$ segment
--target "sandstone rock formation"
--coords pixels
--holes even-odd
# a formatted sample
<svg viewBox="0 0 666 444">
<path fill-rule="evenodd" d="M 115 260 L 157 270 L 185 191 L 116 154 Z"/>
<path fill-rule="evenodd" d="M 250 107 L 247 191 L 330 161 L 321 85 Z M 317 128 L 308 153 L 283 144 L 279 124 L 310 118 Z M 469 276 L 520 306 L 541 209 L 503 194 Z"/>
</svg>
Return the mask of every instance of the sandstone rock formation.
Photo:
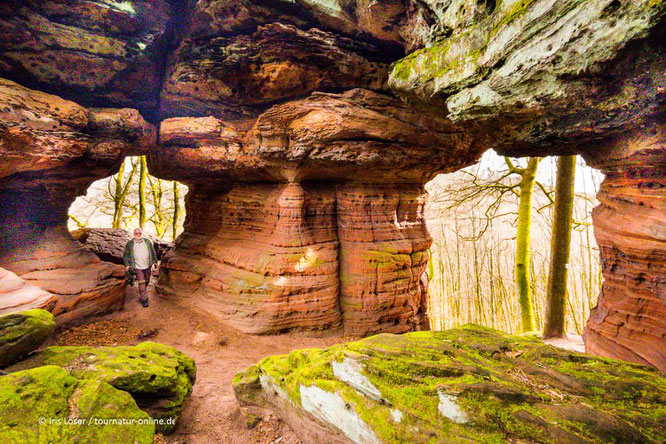
<svg viewBox="0 0 666 444">
<path fill-rule="evenodd" d="M 121 269 L 102 261 L 73 241 L 65 229 L 67 206 L 94 180 L 114 173 L 124 155 L 149 153 L 151 174 L 189 184 L 186 229 L 167 261 L 158 289 L 164 294 L 214 313 L 246 331 L 269 333 L 292 329 L 342 329 L 350 335 L 413 330 L 426 324 L 425 269 L 429 239 L 423 223 L 424 183 L 437 173 L 453 171 L 473 163 L 489 146 L 511 156 L 581 153 L 609 174 L 595 218 L 608 280 L 586 335 L 591 350 L 664 367 L 664 316 L 652 317 L 648 313 L 663 313 L 663 206 L 652 202 L 640 205 L 648 194 L 662 200 L 664 143 L 660 143 L 634 158 L 624 155 L 629 143 L 663 128 L 666 93 L 666 3 L 653 0 L 502 0 L 353 0 L 125 1 L 30 1 L 17 6 L 0 5 L 0 74 L 11 80 L 0 83 L 0 265 L 59 297 L 54 312 L 59 323 L 119 307 L 122 301 Z M 102 107 L 132 106 L 160 128 L 159 146 L 152 129 L 135 110 Z M 648 232 L 629 216 L 642 213 Z M 25 87 L 62 95 L 78 104 Z M 608 220 L 629 223 L 624 232 Z M 625 161 L 607 163 L 598 154 Z"/>
<path fill-rule="evenodd" d="M 123 229 L 103 228 L 84 228 L 72 232 L 72 236 L 96 254 L 101 260 L 118 264 L 123 265 L 123 257 L 125 245 L 132 237 L 128 231 Z M 162 258 L 165 254 L 173 248 L 173 244 L 164 241 L 154 236 L 146 235 L 152 242 L 155 248 L 158 260 Z"/>
<path fill-rule="evenodd" d="M 409 442 L 414 443 L 506 442 L 662 442 L 666 437 L 663 422 L 662 405 L 666 399 L 666 378 L 654 368 L 557 349 L 531 336 L 510 336 L 485 327 L 469 325 L 444 332 L 418 332 L 401 335 L 384 334 L 323 349 L 296 350 L 287 355 L 271 356 L 235 376 L 233 383 L 236 397 L 247 413 L 261 415 L 271 411 L 286 421 L 304 442 L 351 443 Z"/>
<path fill-rule="evenodd" d="M 0 5 L 0 76 L 17 81 L 23 85 L 63 96 L 85 106 L 138 108 L 147 116 L 157 105 L 166 48 L 173 33 L 171 17 L 179 12 L 169 0 L 132 0 L 119 2 L 99 1 L 53 1 L 27 0 L 18 5 L 4 2 Z"/>
<path fill-rule="evenodd" d="M 587 352 L 653 365 L 666 373 L 666 128 L 662 126 L 646 132 L 642 137 L 630 137 L 621 144 L 623 149 L 596 153 L 590 161 L 604 171 L 606 176 L 598 196 L 601 204 L 593 212 L 595 233 L 601 252 L 604 279 L 602 291 L 597 305 L 592 311 L 584 336 Z"/>
<path fill-rule="evenodd" d="M 157 432 L 170 433 L 174 430 L 185 400 L 189 397 L 196 379 L 196 365 L 192 359 L 170 346 L 151 342 L 144 342 L 136 346 L 100 347 L 67 346 L 49 347 L 29 359 L 10 368 L 11 371 L 45 365 L 56 365 L 69 371 L 71 375 L 79 379 L 101 381 L 131 394 L 139 408 L 158 421 L 155 426 Z"/>
<path fill-rule="evenodd" d="M 15 274 L 7 270 L 0 268 L 0 315 L 20 310 L 39 309 L 52 310 L 57 301 L 57 296 L 47 292 L 33 285 L 28 284 L 22 279 Z"/>
<path fill-rule="evenodd" d="M 34 309 L 4 315 L 0 316 L 0 367 L 6 366 L 24 357 L 36 349 L 54 332 L 55 322 L 53 315 L 45 310 Z"/>
<path fill-rule="evenodd" d="M 142 150 L 154 142 L 155 131 L 134 109 L 88 109 L 55 96 L 28 89 L 8 80 L 0 80 L 0 101 L 2 105 L 0 125 L 0 266 L 14 272 L 27 282 L 59 296 L 53 311 L 59 324 L 81 320 L 85 316 L 120 308 L 124 299 L 124 269 L 104 262 L 73 239 L 67 230 L 68 208 L 77 196 L 85 193 L 87 186 L 97 179 L 112 174 L 131 149 Z"/>
<path fill-rule="evenodd" d="M 468 125 L 479 139 L 507 155 L 580 154 L 608 175 L 599 196 L 602 205 L 594 212 L 595 230 L 601 249 L 605 283 L 597 308 L 593 312 L 584 338 L 589 352 L 651 364 L 666 372 L 666 299 L 663 264 L 666 251 L 664 193 L 666 148 L 663 139 L 666 103 L 666 3 L 647 0 L 629 2 L 606 0 L 602 1 L 517 1 L 485 2 L 490 8 L 475 12 L 472 20 L 455 14 L 460 3 L 465 3 L 468 11 L 471 2 L 438 2 L 437 19 L 448 38 L 431 40 L 431 45 L 410 55 L 393 65 L 389 84 L 405 98 L 425 100 L 443 110 L 455 124 Z"/>
<path fill-rule="evenodd" d="M 567 0 L 554 2 L 550 0 L 481 2 L 471 1 L 426 2 L 436 7 L 438 24 L 447 38 L 432 38 L 429 46 L 413 53 L 393 65 L 389 84 L 404 97 L 424 99 L 439 107 L 454 121 L 479 127 L 478 136 L 488 141 L 497 150 L 515 155 L 534 155 L 591 152 L 591 145 L 604 146 L 600 140 L 636 128 L 663 110 L 665 81 L 664 20 L 666 7 L 661 1 Z M 459 12 L 460 8 L 475 14 L 472 18 Z"/>
<path fill-rule="evenodd" d="M 293 328 L 312 329 L 334 329 L 342 324 L 345 334 L 362 335 L 383 331 L 401 332 L 426 327 L 426 289 L 421 279 L 426 267 L 430 242 L 423 219 L 424 185 L 437 171 L 449 171 L 476 160 L 483 149 L 438 116 L 416 111 L 388 95 L 357 89 L 341 94 L 315 94 L 306 99 L 275 106 L 262 113 L 248 132 L 213 118 L 176 118 L 163 121 L 160 128 L 160 145 L 150 153 L 150 171 L 159 176 L 179 180 L 191 187 L 185 231 L 176 244 L 176 250 L 166 258 L 158 290 L 230 320 L 237 327 L 253 333 L 274 333 Z"/>
<path fill-rule="evenodd" d="M 3 407 L 0 411 L 0 440 L 7 443 L 22 442 L 115 442 L 152 444 L 154 436 L 154 425 L 148 422 L 148 415 L 140 410 L 130 395 L 99 380 L 78 379 L 72 376 L 65 370 L 56 366 L 45 366 L 0 376 L 0 401 Z M 128 423 L 119 426 L 109 420 L 124 418 Z M 92 425 L 87 422 L 94 419 Z"/>
</svg>

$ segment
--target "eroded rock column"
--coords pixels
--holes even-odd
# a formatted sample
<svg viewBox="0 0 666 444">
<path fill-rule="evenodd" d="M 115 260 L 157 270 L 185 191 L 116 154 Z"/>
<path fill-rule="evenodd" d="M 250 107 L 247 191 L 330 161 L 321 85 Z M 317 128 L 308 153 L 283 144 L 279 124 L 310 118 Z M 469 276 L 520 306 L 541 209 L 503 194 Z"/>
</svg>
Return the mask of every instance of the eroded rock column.
<svg viewBox="0 0 666 444">
<path fill-rule="evenodd" d="M 382 332 L 403 332 L 427 328 L 427 280 L 424 274 L 429 256 L 428 249 L 432 242 L 426 228 L 423 212 L 426 194 L 422 184 L 363 184 L 349 183 L 337 189 L 337 222 L 340 245 L 341 268 L 340 273 L 340 302 L 346 334 L 359 336 Z"/>
<path fill-rule="evenodd" d="M 584 336 L 586 352 L 652 365 L 666 372 L 666 136 L 663 127 L 659 127 L 652 135 L 648 134 L 622 142 L 614 149 L 595 158 L 593 162 L 604 170 L 606 176 L 598 195 L 601 204 L 593 211 L 595 234 L 600 248 L 604 281 L 598 304 L 592 311 Z"/>
<path fill-rule="evenodd" d="M 152 150 L 149 163 L 152 175 L 187 182 L 191 190 L 187 200 L 188 213 L 185 230 L 164 263 L 164 270 L 157 288 L 162 295 L 208 312 L 249 333 L 275 333 L 287 330 L 337 330 L 357 337 L 380 332 L 403 332 L 427 327 L 425 272 L 431 239 L 426 230 L 422 212 L 426 197 L 423 185 L 438 171 L 454 170 L 477 159 L 483 149 L 441 117 L 415 111 L 392 96 L 364 90 L 352 90 L 342 94 L 315 93 L 311 97 L 271 107 L 260 116 L 248 131 L 236 122 L 224 122 L 213 117 L 166 119 L 160 127 L 160 146 Z"/>
<path fill-rule="evenodd" d="M 212 224 L 193 223 L 186 226 L 186 231 L 177 244 L 178 253 L 169 258 L 166 267 L 168 275 L 160 281 L 160 290 L 178 299 L 189 294 L 184 291 L 196 291 L 197 306 L 222 317 L 238 328 L 251 333 L 275 333 L 290 329 L 328 330 L 340 327 L 340 313 L 338 307 L 338 261 L 334 189 L 320 184 L 238 184 L 222 196 L 203 196 L 195 191 L 188 198 L 188 217 L 191 210 L 203 220 L 214 219 Z M 196 233 L 197 225 L 205 225 L 208 233 Z"/>
</svg>

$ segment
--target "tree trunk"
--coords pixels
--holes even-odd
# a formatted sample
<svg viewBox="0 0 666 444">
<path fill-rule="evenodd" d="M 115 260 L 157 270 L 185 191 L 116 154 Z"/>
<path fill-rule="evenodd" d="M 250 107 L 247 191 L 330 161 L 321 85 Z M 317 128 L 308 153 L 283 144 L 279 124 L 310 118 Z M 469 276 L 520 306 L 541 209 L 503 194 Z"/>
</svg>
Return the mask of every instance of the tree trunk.
<svg viewBox="0 0 666 444">
<path fill-rule="evenodd" d="M 536 173 L 541 158 L 529 158 L 527 167 L 522 172 L 522 176 L 520 184 L 520 195 L 517 234 L 515 275 L 521 310 L 521 315 L 522 333 L 535 331 L 534 312 L 533 304 L 530 285 L 530 238 L 532 214 L 532 199 Z"/>
<path fill-rule="evenodd" d="M 175 241 L 177 234 L 178 220 L 179 210 L 180 212 L 179 203 L 179 197 L 178 182 L 174 181 L 173 184 L 173 189 L 174 209 L 172 222 L 173 240 Z"/>
<path fill-rule="evenodd" d="M 140 161 L 140 167 L 139 190 L 139 226 L 144 229 L 147 217 L 146 214 L 146 181 L 147 171 L 146 160 L 145 156 L 141 156 Z"/>
<path fill-rule="evenodd" d="M 551 240 L 551 255 L 547 289 L 547 300 L 545 326 L 543 335 L 544 339 L 554 337 L 564 337 L 565 331 L 565 311 L 567 296 L 567 278 L 572 226 L 572 216 L 573 210 L 576 155 L 559 157 L 557 164 L 557 176 Z"/>
<path fill-rule="evenodd" d="M 119 171 L 115 177 L 114 204 L 114 211 L 112 225 L 113 229 L 121 228 L 122 220 L 122 211 L 124 199 L 123 192 L 123 179 L 125 163 L 124 160 L 120 167 Z"/>
</svg>

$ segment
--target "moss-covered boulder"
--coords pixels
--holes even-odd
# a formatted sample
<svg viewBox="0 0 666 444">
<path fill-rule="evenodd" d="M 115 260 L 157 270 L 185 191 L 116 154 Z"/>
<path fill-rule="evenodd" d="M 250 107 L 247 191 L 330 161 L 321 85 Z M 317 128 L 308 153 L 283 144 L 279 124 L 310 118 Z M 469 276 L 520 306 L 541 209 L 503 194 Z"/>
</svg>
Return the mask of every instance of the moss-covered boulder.
<svg viewBox="0 0 666 444">
<path fill-rule="evenodd" d="M 485 327 L 469 325 L 444 332 L 418 332 L 401 335 L 384 334 L 323 349 L 296 350 L 287 355 L 268 357 L 234 377 L 234 388 L 237 399 L 246 411 L 270 409 L 286 420 L 304 441 L 327 442 L 408 442 L 412 443 L 475 442 L 634 442 L 655 443 L 666 442 L 666 378 L 657 370 L 639 365 L 562 350 L 546 344 L 534 337 L 511 336 Z"/>
<path fill-rule="evenodd" d="M 53 333 L 55 326 L 54 316 L 47 311 L 39 309 L 35 309 L 25 311 L 12 313 L 0 316 L 0 368 L 8 365 L 20 359 L 36 349 Z"/>
<path fill-rule="evenodd" d="M 101 380 L 116 388 L 130 393 L 140 408 L 157 420 L 155 424 L 157 432 L 168 433 L 173 431 L 186 399 L 191 393 L 196 377 L 196 366 L 193 360 L 181 352 L 169 346 L 152 342 L 144 342 L 136 346 L 100 347 L 80 347 L 70 346 L 48 347 L 31 361 L 31 365 L 57 365 L 67 370 L 71 375 L 81 379 Z"/>
<path fill-rule="evenodd" d="M 139 409 L 131 396 L 127 393 L 98 380 L 81 380 L 74 377 L 62 368 L 55 366 L 43 366 L 0 377 L 0 443 L 144 443 L 149 444 L 153 442 L 154 428 L 148 415 Z"/>
</svg>

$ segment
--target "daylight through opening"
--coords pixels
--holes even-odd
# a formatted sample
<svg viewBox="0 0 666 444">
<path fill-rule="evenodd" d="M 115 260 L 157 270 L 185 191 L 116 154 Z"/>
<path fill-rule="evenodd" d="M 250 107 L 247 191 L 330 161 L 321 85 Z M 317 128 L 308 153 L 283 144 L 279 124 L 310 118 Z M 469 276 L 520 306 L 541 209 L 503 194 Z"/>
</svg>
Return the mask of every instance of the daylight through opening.
<svg viewBox="0 0 666 444">
<path fill-rule="evenodd" d="M 426 223 L 433 239 L 429 269 L 429 315 L 431 329 L 438 330 L 453 328 L 470 322 L 488 326 L 512 333 L 521 333 L 521 309 L 515 271 L 521 175 L 509 168 L 526 168 L 529 159 L 510 159 L 508 163 L 493 151 L 488 151 L 477 164 L 454 173 L 438 175 L 425 186 L 429 196 L 426 212 Z M 580 335 L 585 327 L 590 311 L 596 304 L 602 281 L 599 252 L 594 236 L 591 215 L 592 209 L 598 205 L 596 195 L 603 177 L 602 173 L 587 166 L 582 158 L 578 157 L 575 179 L 575 191 L 568 279 L 568 299 L 566 309 L 566 327 L 568 332 Z M 531 241 L 529 251 L 529 285 L 531 292 L 536 331 L 543 331 L 551 245 L 551 233 L 557 157 L 546 157 L 538 162 L 532 199 Z"/>
</svg>

